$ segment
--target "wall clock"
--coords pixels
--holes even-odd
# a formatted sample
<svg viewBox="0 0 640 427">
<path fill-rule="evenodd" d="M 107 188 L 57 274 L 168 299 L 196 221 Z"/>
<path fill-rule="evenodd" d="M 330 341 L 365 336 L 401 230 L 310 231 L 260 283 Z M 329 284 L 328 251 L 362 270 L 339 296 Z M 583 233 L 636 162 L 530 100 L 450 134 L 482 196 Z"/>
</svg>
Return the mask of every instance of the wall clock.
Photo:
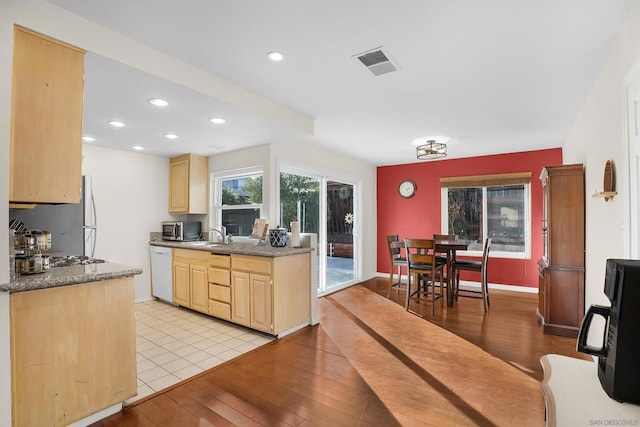
<svg viewBox="0 0 640 427">
<path fill-rule="evenodd" d="M 406 198 L 410 198 L 414 196 L 417 190 L 417 188 L 416 183 L 412 180 L 407 179 L 401 182 L 398 188 L 398 191 L 401 197 Z"/>
</svg>

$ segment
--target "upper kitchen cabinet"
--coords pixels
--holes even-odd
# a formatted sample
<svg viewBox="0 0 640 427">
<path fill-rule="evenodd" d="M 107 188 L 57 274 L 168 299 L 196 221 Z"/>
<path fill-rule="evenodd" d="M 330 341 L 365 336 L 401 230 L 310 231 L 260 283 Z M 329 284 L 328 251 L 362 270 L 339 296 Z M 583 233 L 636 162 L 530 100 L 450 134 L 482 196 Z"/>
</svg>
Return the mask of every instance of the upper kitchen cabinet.
<svg viewBox="0 0 640 427">
<path fill-rule="evenodd" d="M 85 51 L 16 26 L 14 30 L 12 105 L 10 156 L 10 180 L 9 201 L 15 203 L 79 203 L 81 195 L 82 131 Z"/>
<path fill-rule="evenodd" d="M 170 159 L 170 176 L 169 213 L 182 214 L 207 214 L 207 184 L 208 162 L 207 157 L 193 154 L 186 154 Z"/>
</svg>

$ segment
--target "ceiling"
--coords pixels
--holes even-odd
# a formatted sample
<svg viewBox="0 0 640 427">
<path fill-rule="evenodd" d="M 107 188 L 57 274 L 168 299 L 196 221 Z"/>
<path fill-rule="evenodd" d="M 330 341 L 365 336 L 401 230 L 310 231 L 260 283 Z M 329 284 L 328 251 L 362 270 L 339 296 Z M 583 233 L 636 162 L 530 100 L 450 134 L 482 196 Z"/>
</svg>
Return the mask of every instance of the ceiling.
<svg viewBox="0 0 640 427">
<path fill-rule="evenodd" d="M 92 143 L 130 151 L 132 145 L 145 146 L 144 153 L 166 156 L 189 152 L 209 155 L 270 142 L 305 140 L 376 165 L 416 163 L 414 140 L 436 135 L 448 135 L 448 159 L 561 146 L 594 83 L 621 26 L 636 0 L 453 0 L 322 0 L 238 0 L 128 1 L 49 0 L 56 5 L 264 97 L 313 119 L 314 135 L 259 114 L 90 52 L 87 56 L 84 132 L 98 138 Z M 352 56 L 383 45 L 401 69 L 396 72 L 375 76 Z M 165 109 L 149 106 L 146 99 L 158 96 L 173 102 Z M 222 115 L 230 122 L 217 128 L 206 120 L 213 115 Z M 265 57 L 269 51 L 282 51 L 286 59 L 275 64 Z M 120 129 L 109 128 L 105 121 L 118 118 L 130 125 Z M 174 132 L 180 138 L 170 141 L 161 135 Z"/>
</svg>

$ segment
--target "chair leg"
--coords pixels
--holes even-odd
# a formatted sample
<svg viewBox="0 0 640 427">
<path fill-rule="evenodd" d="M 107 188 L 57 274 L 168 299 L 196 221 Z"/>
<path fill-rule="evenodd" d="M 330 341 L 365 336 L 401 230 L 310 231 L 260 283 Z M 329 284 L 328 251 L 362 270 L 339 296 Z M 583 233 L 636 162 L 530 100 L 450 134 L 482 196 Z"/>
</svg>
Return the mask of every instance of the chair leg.
<svg viewBox="0 0 640 427">
<path fill-rule="evenodd" d="M 440 275 L 440 291 L 441 307 L 444 308 L 445 292 L 445 286 L 443 286 L 444 278 L 442 272 Z M 448 288 L 447 291 L 448 293 Z"/>
<path fill-rule="evenodd" d="M 405 310 L 409 311 L 409 303 L 411 284 L 412 274 L 408 272 L 407 277 L 407 290 L 405 306 Z"/>
<path fill-rule="evenodd" d="M 391 263 L 390 268 L 389 289 L 388 287 L 387 299 L 388 298 L 389 300 L 391 293 L 391 291 L 393 287 L 394 283 L 394 278 L 393 280 L 394 274 L 394 268 L 393 263 Z"/>
<path fill-rule="evenodd" d="M 482 293 L 483 299 L 483 303 L 485 312 L 488 311 L 489 303 L 488 286 L 488 282 L 486 272 L 483 272 L 481 280 Z"/>
<path fill-rule="evenodd" d="M 397 294 L 399 294 L 400 289 L 401 285 L 401 281 L 402 273 L 401 275 L 402 266 L 400 265 L 398 265 L 398 277 L 397 290 Z"/>
</svg>

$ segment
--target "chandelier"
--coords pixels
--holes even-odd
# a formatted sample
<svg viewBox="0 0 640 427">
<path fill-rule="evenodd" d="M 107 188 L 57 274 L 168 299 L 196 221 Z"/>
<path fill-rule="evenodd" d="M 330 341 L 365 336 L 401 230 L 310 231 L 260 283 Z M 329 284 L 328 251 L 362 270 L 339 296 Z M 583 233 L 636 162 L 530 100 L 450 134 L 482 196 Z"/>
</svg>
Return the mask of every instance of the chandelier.
<svg viewBox="0 0 640 427">
<path fill-rule="evenodd" d="M 431 160 L 446 157 L 447 153 L 447 147 L 445 143 L 438 143 L 434 140 L 428 140 L 425 144 L 419 145 L 416 149 L 417 155 L 417 159 L 422 160 Z"/>
</svg>

